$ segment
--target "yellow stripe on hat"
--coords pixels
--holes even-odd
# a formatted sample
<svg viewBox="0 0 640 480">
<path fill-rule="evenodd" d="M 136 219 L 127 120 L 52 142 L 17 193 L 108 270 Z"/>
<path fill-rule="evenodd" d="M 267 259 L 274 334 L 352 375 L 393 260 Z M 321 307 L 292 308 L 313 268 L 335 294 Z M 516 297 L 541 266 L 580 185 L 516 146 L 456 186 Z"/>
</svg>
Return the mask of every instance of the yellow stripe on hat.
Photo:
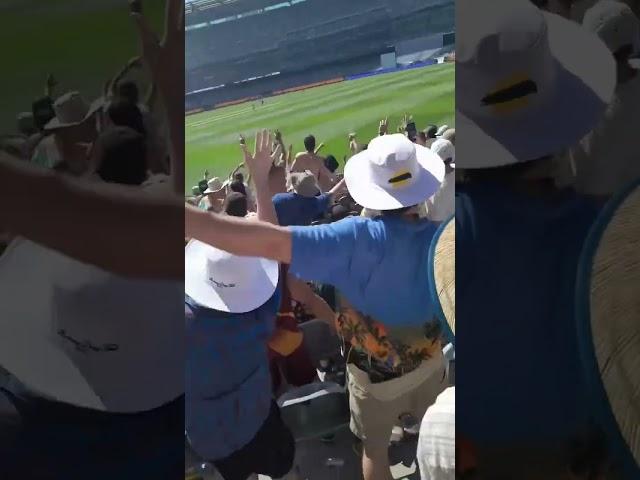
<svg viewBox="0 0 640 480">
<path fill-rule="evenodd" d="M 409 170 L 402 170 L 393 174 L 393 178 L 389 179 L 389 184 L 394 188 L 400 188 L 404 186 L 410 182 L 413 177 Z"/>
<path fill-rule="evenodd" d="M 506 115 L 522 109 L 526 107 L 530 104 L 531 94 L 537 93 L 537 88 L 535 84 L 527 74 L 521 73 L 517 73 L 496 84 L 495 88 L 483 99 L 483 103 L 491 108 L 492 112 L 498 115 Z"/>
</svg>

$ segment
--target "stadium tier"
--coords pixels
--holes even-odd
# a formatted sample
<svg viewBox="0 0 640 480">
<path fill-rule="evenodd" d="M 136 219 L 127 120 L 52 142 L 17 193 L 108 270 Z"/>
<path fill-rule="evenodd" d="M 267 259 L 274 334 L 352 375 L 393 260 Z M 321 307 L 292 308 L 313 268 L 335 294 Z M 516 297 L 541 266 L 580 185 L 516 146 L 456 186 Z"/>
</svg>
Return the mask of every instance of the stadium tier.
<svg viewBox="0 0 640 480">
<path fill-rule="evenodd" d="M 452 0 L 297 0 L 283 2 L 276 0 L 196 0 L 187 3 L 186 28 L 186 109 L 211 108 L 218 103 L 267 95 L 274 91 L 290 88 L 303 84 L 325 81 L 336 77 L 359 74 L 381 68 L 381 55 L 392 53 L 398 56 L 416 54 L 420 61 L 425 59 L 423 44 L 429 43 L 429 52 L 436 52 L 443 44 L 443 36 L 455 30 L 455 6 Z M 420 52 L 406 51 L 409 45 L 419 46 Z M 434 36 L 439 45 L 432 46 Z"/>
</svg>

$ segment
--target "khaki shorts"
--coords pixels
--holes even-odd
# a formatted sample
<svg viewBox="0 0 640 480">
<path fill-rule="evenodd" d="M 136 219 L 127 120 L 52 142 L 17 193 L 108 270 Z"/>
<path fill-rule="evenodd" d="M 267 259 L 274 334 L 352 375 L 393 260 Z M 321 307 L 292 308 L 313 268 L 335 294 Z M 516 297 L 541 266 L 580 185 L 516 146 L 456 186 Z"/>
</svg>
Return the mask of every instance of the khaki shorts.
<svg viewBox="0 0 640 480">
<path fill-rule="evenodd" d="M 418 420 L 423 417 L 427 409 L 435 402 L 436 398 L 448 385 L 445 375 L 445 359 L 440 355 L 427 360 L 415 370 L 401 377 L 377 384 L 371 384 L 367 374 L 351 363 L 347 366 L 351 416 L 350 426 L 353 433 L 359 438 L 367 443 L 380 442 L 381 446 L 387 446 L 394 426 L 400 424 L 400 416 L 406 413 L 410 413 Z"/>
</svg>

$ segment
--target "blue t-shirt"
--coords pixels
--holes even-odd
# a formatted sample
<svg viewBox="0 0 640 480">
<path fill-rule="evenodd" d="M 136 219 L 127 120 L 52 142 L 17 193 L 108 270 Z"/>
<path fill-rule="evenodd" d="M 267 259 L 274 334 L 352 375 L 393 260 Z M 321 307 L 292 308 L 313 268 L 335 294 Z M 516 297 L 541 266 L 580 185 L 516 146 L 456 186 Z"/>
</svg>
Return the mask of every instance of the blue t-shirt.
<svg viewBox="0 0 640 480">
<path fill-rule="evenodd" d="M 485 444 L 519 441 L 564 442 L 587 425 L 588 411 L 578 350 L 574 306 L 577 264 L 583 243 L 597 214 L 596 207 L 572 193 L 560 193 L 553 198 L 542 199 L 515 192 L 497 184 L 458 186 L 456 194 L 456 348 L 458 359 L 456 367 L 457 398 L 456 425 L 462 435 Z"/>
<path fill-rule="evenodd" d="M 331 194 L 324 194 L 314 197 L 305 197 L 295 193 L 294 192 L 276 194 L 273 198 L 273 201 L 280 226 L 302 226 L 309 225 L 328 210 L 331 198 Z"/>
<path fill-rule="evenodd" d="M 429 356 L 429 340 L 424 336 L 425 324 L 434 319 L 434 310 L 429 293 L 427 265 L 428 249 L 436 230 L 436 225 L 426 220 L 412 221 L 396 217 L 382 217 L 371 219 L 360 217 L 350 217 L 341 221 L 325 225 L 305 227 L 292 227 L 292 257 L 290 272 L 305 280 L 334 285 L 351 306 L 341 315 L 357 342 L 357 347 L 380 360 L 376 370 L 384 369 L 384 363 L 391 370 L 404 366 L 414 367 Z"/>
<path fill-rule="evenodd" d="M 271 299 L 259 308 L 249 313 L 237 314 L 222 313 L 199 306 L 187 296 L 185 300 L 186 326 L 186 347 L 185 429 L 193 450 L 206 460 L 220 460 L 243 447 L 251 441 L 268 416 L 272 400 L 271 381 L 268 360 L 267 343 L 273 331 L 280 300 L 280 290 L 277 290 Z"/>
</svg>

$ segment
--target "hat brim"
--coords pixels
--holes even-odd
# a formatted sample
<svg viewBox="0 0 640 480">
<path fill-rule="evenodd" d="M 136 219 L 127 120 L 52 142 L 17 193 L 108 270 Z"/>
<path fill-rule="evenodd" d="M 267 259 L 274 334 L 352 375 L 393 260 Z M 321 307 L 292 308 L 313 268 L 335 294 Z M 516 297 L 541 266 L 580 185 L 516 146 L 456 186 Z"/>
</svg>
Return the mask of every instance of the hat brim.
<svg viewBox="0 0 640 480">
<path fill-rule="evenodd" d="M 436 308 L 436 315 L 442 322 L 447 340 L 455 345 L 455 216 L 451 218 L 441 224 L 432 241 L 429 248 L 428 263 L 429 284 L 433 303 Z"/>
<path fill-rule="evenodd" d="M 61 256 L 28 241 L 17 240 L 8 247 L 0 260 L 0 283 L 4 286 L 0 290 L 0 365 L 27 387 L 43 396 L 82 407 L 105 411 L 105 406 L 78 368 L 53 339 L 51 308 L 52 289 L 50 272 L 54 272 L 59 266 L 57 261 Z M 38 265 L 38 269 L 24 268 L 25 264 Z M 25 285 L 28 285 L 29 297 L 25 300 Z"/>
<path fill-rule="evenodd" d="M 640 181 L 637 181 L 606 206 L 593 226 L 581 255 L 577 279 L 577 326 L 582 358 L 595 414 L 608 435 L 612 454 L 625 470 L 624 478 L 640 478 L 640 416 L 640 323 L 637 316 L 640 311 L 640 298 L 637 294 L 637 287 L 640 283 L 640 222 L 636 213 L 640 207 Z"/>
<path fill-rule="evenodd" d="M 372 177 L 369 168 L 372 151 L 366 150 L 355 155 L 346 164 L 344 170 L 344 176 L 349 193 L 358 204 L 368 209 L 383 211 L 397 209 L 417 205 L 425 201 L 438 191 L 445 175 L 445 165 L 441 158 L 429 149 L 415 144 L 418 167 L 417 177 L 414 182 L 405 188 L 394 190 L 388 190 L 378 185 Z"/>
<path fill-rule="evenodd" d="M 91 118 L 95 114 L 104 107 L 105 103 L 104 98 L 98 98 L 92 102 L 86 114 L 83 119 L 77 122 L 61 123 L 57 117 L 55 117 L 48 122 L 44 127 L 44 130 L 50 132 L 67 128 L 69 128 L 81 125 Z"/>
<path fill-rule="evenodd" d="M 245 313 L 255 310 L 267 302 L 273 295 L 277 289 L 279 277 L 279 264 L 275 261 L 262 258 L 251 257 L 255 262 L 255 267 L 259 273 L 255 278 L 254 285 L 248 285 L 240 289 L 226 289 L 224 297 L 207 282 L 207 262 L 225 254 L 220 250 L 196 240 L 191 240 L 185 248 L 185 293 L 201 306 L 222 312 L 235 313 Z"/>
<path fill-rule="evenodd" d="M 616 65 L 613 57 L 603 42 L 595 35 L 573 22 L 543 11 L 547 23 L 550 49 L 556 63 L 555 89 L 541 105 L 531 109 L 530 114 L 511 119 L 507 122 L 502 118 L 493 121 L 485 119 L 475 120 L 456 110 L 457 127 L 463 131 L 457 145 L 465 151 L 459 168 L 472 169 L 498 167 L 537 159 L 550 155 L 555 155 L 579 141 L 595 127 L 601 119 L 613 96 L 616 85 Z"/>
</svg>

